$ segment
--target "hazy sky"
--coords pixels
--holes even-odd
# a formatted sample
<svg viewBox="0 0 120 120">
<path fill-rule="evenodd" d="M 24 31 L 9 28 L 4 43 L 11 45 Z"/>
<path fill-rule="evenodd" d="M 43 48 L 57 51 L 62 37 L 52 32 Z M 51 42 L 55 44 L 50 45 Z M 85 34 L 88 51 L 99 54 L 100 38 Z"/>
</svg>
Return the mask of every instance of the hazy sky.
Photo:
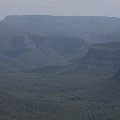
<svg viewBox="0 0 120 120">
<path fill-rule="evenodd" d="M 87 15 L 91 16 L 95 15 L 100 16 L 113 16 L 120 17 L 120 0 L 0 0 L 0 19 L 4 17 L 5 16 L 10 15 L 14 15 L 31 14 L 38 14 L 55 15 L 70 15 L 79 16 Z"/>
</svg>

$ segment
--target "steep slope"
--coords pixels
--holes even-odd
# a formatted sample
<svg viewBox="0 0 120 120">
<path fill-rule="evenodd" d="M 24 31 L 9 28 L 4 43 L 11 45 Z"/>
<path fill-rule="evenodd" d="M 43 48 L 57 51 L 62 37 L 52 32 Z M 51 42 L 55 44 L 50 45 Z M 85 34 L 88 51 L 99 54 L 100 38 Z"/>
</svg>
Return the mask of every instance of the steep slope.
<svg viewBox="0 0 120 120">
<path fill-rule="evenodd" d="M 102 66 L 100 65 L 104 66 L 104 65 L 115 68 L 118 67 L 119 63 L 120 55 L 120 42 L 109 42 L 111 43 L 107 43 L 95 44 L 91 46 L 85 58 L 87 62 L 88 59 L 90 64 L 91 63 L 97 66 L 97 65 Z"/>
<path fill-rule="evenodd" d="M 62 72 L 57 73 L 57 75 L 62 75 L 67 79 L 73 78 L 74 80 L 74 75 L 77 78 L 81 78 L 82 82 L 84 83 L 88 82 L 87 80 L 95 82 L 96 80 L 103 79 L 110 77 L 111 77 L 118 71 L 120 64 L 120 42 L 111 42 L 109 43 L 99 43 L 91 45 L 87 53 L 83 58 L 76 61 L 76 64 L 70 66 L 61 71 Z"/>
<path fill-rule="evenodd" d="M 120 42 L 111 42 L 107 43 L 99 43 L 91 45 L 90 46 L 88 52 L 80 59 L 76 59 L 76 61 L 74 61 L 72 65 L 69 65 L 65 67 L 60 66 L 62 67 L 54 66 L 55 67 L 49 66 L 50 67 L 44 68 L 37 68 L 30 71 L 36 73 L 42 73 L 42 70 L 46 70 L 48 74 L 47 68 L 48 68 L 49 72 L 52 72 L 52 67 L 54 72 L 54 69 L 56 69 L 56 74 L 60 75 L 63 74 L 68 74 L 65 76 L 69 76 L 70 73 L 72 76 L 77 76 L 81 78 L 82 77 L 86 79 L 92 79 L 94 76 L 96 80 L 97 78 L 102 79 L 105 77 L 109 77 L 111 76 L 118 71 L 120 64 Z M 60 72 L 59 70 L 60 67 Z M 51 67 L 51 70 L 50 69 Z"/>
<path fill-rule="evenodd" d="M 6 36 L 1 36 L 0 41 L 0 52 L 1 62 L 0 67 L 1 65 L 1 70 L 6 69 L 6 70 L 12 68 L 19 68 L 19 69 L 23 68 L 27 68 L 40 67 L 56 65 L 65 65 L 72 64 L 76 59 L 81 58 L 85 55 L 88 49 L 88 45 L 89 46 L 87 42 L 83 40 L 78 38 L 66 37 L 50 37 L 32 36 L 24 36 L 20 35 L 22 36 L 12 36 L 4 37 Z"/>
<path fill-rule="evenodd" d="M 78 62 L 79 66 L 78 69 L 81 69 L 82 66 L 83 70 L 91 71 L 98 72 L 102 77 L 102 73 L 107 74 L 105 75 L 110 74 L 115 72 L 119 69 L 120 61 L 120 42 L 112 42 L 108 43 L 102 43 L 91 45 L 91 46 L 87 54 L 83 59 Z"/>
<path fill-rule="evenodd" d="M 13 28 L 23 31 L 27 33 L 43 35 L 55 36 L 67 36 L 78 37 L 87 40 L 91 42 L 106 42 L 120 40 L 119 29 L 120 31 L 120 20 L 119 18 L 107 17 L 103 17 L 85 16 L 56 16 L 38 15 L 27 15 L 19 16 L 15 15 L 17 16 L 8 16 L 1 22 Z"/>
</svg>

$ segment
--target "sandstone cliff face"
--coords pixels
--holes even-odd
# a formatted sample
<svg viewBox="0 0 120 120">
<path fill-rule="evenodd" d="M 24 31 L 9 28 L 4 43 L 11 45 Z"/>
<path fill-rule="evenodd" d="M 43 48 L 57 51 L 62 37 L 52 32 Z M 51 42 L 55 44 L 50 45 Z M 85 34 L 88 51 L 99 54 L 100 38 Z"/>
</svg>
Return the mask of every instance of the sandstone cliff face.
<svg viewBox="0 0 120 120">
<path fill-rule="evenodd" d="M 89 76 L 90 80 L 91 78 L 95 77 L 95 79 L 102 79 L 106 77 L 112 77 L 118 70 L 120 66 L 120 42 L 113 42 L 109 43 L 103 43 L 95 44 L 91 45 L 91 46 L 88 51 L 85 57 L 84 56 L 81 60 L 77 61 L 76 66 L 77 67 L 73 66 L 74 67 L 70 70 L 69 68 L 69 72 L 74 72 L 74 74 L 78 75 L 79 72 L 79 76 L 84 75 L 86 77 L 88 77 L 84 79 L 88 79 Z"/>
<path fill-rule="evenodd" d="M 93 61 L 95 65 L 96 64 L 97 66 L 97 63 L 100 63 L 104 65 L 105 63 L 105 65 L 109 65 L 114 67 L 114 65 L 118 65 L 120 60 L 120 42 L 112 42 L 110 43 L 105 43 L 95 44 L 91 46 L 87 54 L 86 59 Z"/>
<path fill-rule="evenodd" d="M 0 56 L 2 61 L 0 66 L 3 68 L 8 66 L 7 64 L 9 64 L 10 63 L 9 67 L 16 67 L 16 66 L 20 68 L 25 67 L 42 67 L 52 65 L 67 65 L 71 64 L 77 59 L 83 57 L 86 53 L 89 47 L 88 42 L 78 38 L 66 37 L 43 37 L 34 35 L 28 36 L 30 35 L 17 35 L 15 36 L 1 36 L 0 39 Z M 7 63 L 6 65 L 6 61 Z M 12 62 L 12 66 L 11 64 Z"/>
</svg>

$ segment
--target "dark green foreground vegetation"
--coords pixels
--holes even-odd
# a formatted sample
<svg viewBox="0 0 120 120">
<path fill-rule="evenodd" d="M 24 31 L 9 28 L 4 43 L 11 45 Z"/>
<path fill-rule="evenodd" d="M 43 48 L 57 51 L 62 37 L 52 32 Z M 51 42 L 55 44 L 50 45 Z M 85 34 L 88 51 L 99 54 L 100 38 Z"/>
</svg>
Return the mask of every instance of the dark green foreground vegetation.
<svg viewBox="0 0 120 120">
<path fill-rule="evenodd" d="M 49 77 L 45 77 L 34 74 L 11 74 L 5 75 L 1 74 L 0 79 L 0 89 L 3 89 L 0 93 L 0 119 L 3 120 L 40 120 L 62 120 L 60 119 L 67 120 L 75 120 L 79 119 L 86 120 L 93 120 L 91 119 L 100 120 L 118 120 L 120 117 L 119 113 L 120 111 L 120 95 L 119 97 L 120 90 L 120 86 L 119 81 L 111 80 L 102 80 L 96 79 L 94 80 L 91 75 L 89 80 L 87 76 L 82 75 L 82 79 L 77 76 L 71 75 L 72 76 L 65 75 L 53 77 L 47 76 Z"/>
</svg>

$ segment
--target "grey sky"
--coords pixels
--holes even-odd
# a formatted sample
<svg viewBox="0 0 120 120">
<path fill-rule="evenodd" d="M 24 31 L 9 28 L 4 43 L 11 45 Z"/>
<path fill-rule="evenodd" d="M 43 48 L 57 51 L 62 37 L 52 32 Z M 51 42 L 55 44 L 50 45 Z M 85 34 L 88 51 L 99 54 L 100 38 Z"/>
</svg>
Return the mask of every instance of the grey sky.
<svg viewBox="0 0 120 120">
<path fill-rule="evenodd" d="M 87 15 L 91 16 L 95 15 L 100 16 L 113 16 L 120 17 L 120 0 L 0 0 L 0 19 L 8 15 L 31 14 L 39 14 L 56 15 L 72 15 L 76 16 L 81 15 L 79 16 Z"/>
</svg>

